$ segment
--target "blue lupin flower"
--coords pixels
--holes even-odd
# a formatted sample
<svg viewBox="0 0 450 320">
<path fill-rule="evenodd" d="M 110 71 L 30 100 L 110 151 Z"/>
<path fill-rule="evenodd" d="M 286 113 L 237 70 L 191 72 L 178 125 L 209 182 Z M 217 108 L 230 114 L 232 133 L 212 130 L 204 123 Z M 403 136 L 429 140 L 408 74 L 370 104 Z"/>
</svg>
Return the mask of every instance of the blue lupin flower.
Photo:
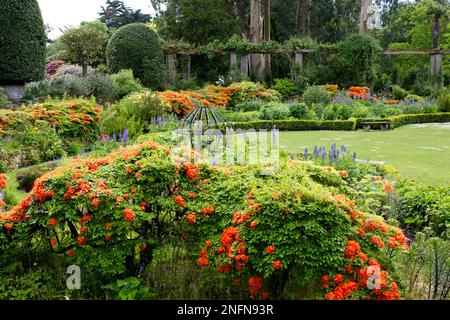
<svg viewBox="0 0 450 320">
<path fill-rule="evenodd" d="M 115 133 L 113 133 L 113 141 L 116 142 L 117 142 L 117 138 Z"/>
<path fill-rule="evenodd" d="M 128 141 L 129 136 L 129 132 L 128 128 L 126 128 L 123 135 L 123 142 L 126 144 Z"/>
<path fill-rule="evenodd" d="M 304 159 L 307 160 L 308 156 L 308 147 L 305 147 L 304 155 Z"/>
<path fill-rule="evenodd" d="M 110 144 L 111 140 L 110 136 L 108 135 L 106 135 L 106 141 L 109 145 Z"/>
</svg>

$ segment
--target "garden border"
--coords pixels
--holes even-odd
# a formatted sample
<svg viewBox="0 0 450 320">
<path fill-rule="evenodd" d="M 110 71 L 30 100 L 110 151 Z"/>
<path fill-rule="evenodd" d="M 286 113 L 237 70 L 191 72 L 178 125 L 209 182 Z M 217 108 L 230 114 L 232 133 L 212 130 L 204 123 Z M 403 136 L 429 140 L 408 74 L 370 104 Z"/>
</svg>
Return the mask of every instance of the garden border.
<svg viewBox="0 0 450 320">
<path fill-rule="evenodd" d="M 388 122 L 391 130 L 408 124 L 431 123 L 439 123 L 450 122 L 450 113 L 433 113 L 429 114 L 409 114 L 394 116 L 386 118 L 377 118 L 373 119 L 369 118 L 363 118 L 344 120 L 326 120 L 322 121 L 318 120 L 275 120 L 273 121 L 267 120 L 244 122 L 237 122 L 232 124 L 235 129 L 242 129 L 244 130 L 253 129 L 257 130 L 262 129 L 270 130 L 275 127 L 281 131 L 318 131 L 322 130 L 343 131 L 354 131 L 358 129 L 362 129 L 362 123 L 367 121 L 374 122 L 380 122 L 380 130 L 382 122 Z M 377 129 L 378 129 L 376 125 L 371 127 Z"/>
</svg>

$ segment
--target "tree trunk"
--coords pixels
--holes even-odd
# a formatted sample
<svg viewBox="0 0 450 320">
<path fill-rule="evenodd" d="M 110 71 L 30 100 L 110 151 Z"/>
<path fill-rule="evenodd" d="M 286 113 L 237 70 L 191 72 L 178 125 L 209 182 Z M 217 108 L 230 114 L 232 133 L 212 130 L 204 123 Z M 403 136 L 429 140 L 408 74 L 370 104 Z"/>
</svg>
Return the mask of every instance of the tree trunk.
<svg viewBox="0 0 450 320">
<path fill-rule="evenodd" d="M 372 2 L 372 0 L 362 0 L 361 3 L 360 22 L 360 33 L 367 33 L 368 31 L 367 23 L 368 19 L 368 9 Z"/>
<path fill-rule="evenodd" d="M 297 27 L 298 35 L 302 37 L 309 37 L 310 35 L 310 29 L 309 27 L 310 23 L 309 4 L 309 0 L 298 0 L 297 5 Z"/>
<path fill-rule="evenodd" d="M 254 43 L 260 43 L 262 39 L 262 22 L 260 4 L 260 0 L 250 0 L 250 41 Z M 263 60 L 261 54 L 251 54 L 251 72 L 253 76 L 257 79 L 261 79 L 263 74 L 262 70 L 262 66 Z"/>
<path fill-rule="evenodd" d="M 87 75 L 88 70 L 88 66 L 84 64 L 82 66 L 82 77 L 86 77 Z"/>
<path fill-rule="evenodd" d="M 270 41 L 271 39 L 271 7 L 270 9 L 271 4 L 270 0 L 264 0 L 264 40 L 266 41 Z M 266 75 L 270 74 L 271 66 L 271 58 L 270 54 L 265 54 L 264 57 L 264 74 Z"/>
<path fill-rule="evenodd" d="M 433 49 L 438 49 L 440 44 L 439 45 L 440 31 L 440 20 L 438 16 L 435 16 L 433 20 L 432 28 L 433 44 Z"/>
</svg>

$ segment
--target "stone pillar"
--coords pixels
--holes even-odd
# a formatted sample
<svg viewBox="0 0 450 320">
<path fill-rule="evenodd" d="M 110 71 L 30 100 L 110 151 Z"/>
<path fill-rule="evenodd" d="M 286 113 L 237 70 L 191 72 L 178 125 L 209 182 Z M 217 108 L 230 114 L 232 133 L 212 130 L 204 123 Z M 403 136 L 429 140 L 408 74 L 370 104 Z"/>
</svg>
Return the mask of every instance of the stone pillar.
<svg viewBox="0 0 450 320">
<path fill-rule="evenodd" d="M 441 74 L 442 70 L 443 60 L 443 54 L 441 53 L 433 53 L 431 54 L 430 55 L 430 71 L 431 75 L 436 76 L 440 74 Z"/>
<path fill-rule="evenodd" d="M 177 58 L 176 54 L 171 53 L 167 55 L 167 59 L 168 75 L 168 83 L 171 84 L 175 84 L 175 83 L 177 79 L 177 71 L 176 67 L 177 63 Z"/>
<path fill-rule="evenodd" d="M 302 69 L 303 69 L 304 59 L 303 54 L 304 53 L 296 51 L 298 52 L 295 53 L 295 63 Z"/>
<path fill-rule="evenodd" d="M 186 54 L 184 55 L 183 55 L 182 74 L 182 79 L 185 80 L 189 80 L 191 77 L 191 56 L 190 54 Z"/>
<path fill-rule="evenodd" d="M 230 53 L 230 69 L 233 70 L 237 67 L 237 54 L 235 52 L 231 52 L 233 53 Z"/>
<path fill-rule="evenodd" d="M 249 55 L 247 54 L 242 54 L 241 57 L 241 73 L 247 76 L 249 76 Z"/>
</svg>

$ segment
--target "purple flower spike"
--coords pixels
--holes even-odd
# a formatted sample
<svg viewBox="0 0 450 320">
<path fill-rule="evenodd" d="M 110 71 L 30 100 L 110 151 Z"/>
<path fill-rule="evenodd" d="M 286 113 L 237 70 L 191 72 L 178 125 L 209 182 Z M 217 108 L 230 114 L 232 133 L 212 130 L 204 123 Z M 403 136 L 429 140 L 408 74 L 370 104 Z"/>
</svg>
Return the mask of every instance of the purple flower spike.
<svg viewBox="0 0 450 320">
<path fill-rule="evenodd" d="M 128 141 L 129 135 L 129 131 L 127 127 L 124 132 L 123 138 L 123 142 L 126 144 Z"/>
<path fill-rule="evenodd" d="M 117 138 L 115 133 L 113 133 L 113 141 L 116 142 L 117 142 Z"/>
<path fill-rule="evenodd" d="M 109 145 L 111 141 L 111 137 L 108 135 L 106 135 L 106 141 Z"/>
</svg>

